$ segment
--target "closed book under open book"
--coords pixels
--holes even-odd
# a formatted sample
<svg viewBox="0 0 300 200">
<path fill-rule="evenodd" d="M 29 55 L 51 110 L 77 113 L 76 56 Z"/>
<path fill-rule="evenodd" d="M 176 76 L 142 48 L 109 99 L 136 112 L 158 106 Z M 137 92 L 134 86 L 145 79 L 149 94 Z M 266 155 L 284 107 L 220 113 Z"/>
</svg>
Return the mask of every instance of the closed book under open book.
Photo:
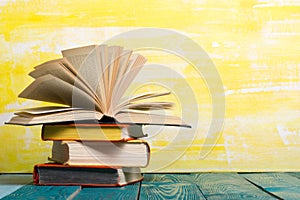
<svg viewBox="0 0 300 200">
<path fill-rule="evenodd" d="M 128 141 L 84 141 L 80 142 L 76 141 L 53 141 L 52 155 L 49 159 L 58 163 L 70 165 L 112 166 L 125 167 L 145 167 L 148 165 L 150 157 L 150 148 L 147 142 L 140 140 L 130 140 Z"/>
<path fill-rule="evenodd" d="M 82 140 L 86 141 L 91 140 L 101 140 L 103 141 L 108 140 L 112 141 L 125 140 L 133 138 L 138 138 L 146 136 L 143 133 L 142 127 L 137 125 L 133 126 L 134 125 L 116 124 L 117 123 L 112 124 L 84 123 L 73 123 L 69 124 L 63 123 L 64 124 L 45 124 L 42 126 L 41 135 L 42 140 Z"/>
</svg>

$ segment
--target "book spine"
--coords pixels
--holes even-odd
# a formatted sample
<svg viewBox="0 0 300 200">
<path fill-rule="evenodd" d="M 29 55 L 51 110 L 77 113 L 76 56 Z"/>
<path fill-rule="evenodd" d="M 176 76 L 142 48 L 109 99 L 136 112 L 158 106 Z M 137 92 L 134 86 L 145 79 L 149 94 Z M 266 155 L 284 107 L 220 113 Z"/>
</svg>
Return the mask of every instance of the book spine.
<svg viewBox="0 0 300 200">
<path fill-rule="evenodd" d="M 38 167 L 39 166 L 35 165 L 33 171 L 33 182 L 35 185 L 39 185 L 39 178 Z"/>
<path fill-rule="evenodd" d="M 144 143 L 146 146 L 148 154 L 147 155 L 147 164 L 143 167 L 147 167 L 149 165 L 150 159 L 150 154 L 151 154 L 150 150 L 150 146 L 148 142 L 144 142 Z"/>
<path fill-rule="evenodd" d="M 44 135 L 45 127 L 46 126 L 42 125 L 41 132 L 41 139 L 42 141 L 46 141 L 47 139 L 44 138 Z"/>
</svg>

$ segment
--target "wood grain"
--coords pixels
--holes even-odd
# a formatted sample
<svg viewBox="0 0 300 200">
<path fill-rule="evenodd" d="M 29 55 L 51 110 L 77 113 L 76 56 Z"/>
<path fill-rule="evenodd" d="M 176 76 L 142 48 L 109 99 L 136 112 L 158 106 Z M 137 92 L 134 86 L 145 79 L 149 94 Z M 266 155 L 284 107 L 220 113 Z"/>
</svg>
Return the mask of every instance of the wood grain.
<svg viewBox="0 0 300 200">
<path fill-rule="evenodd" d="M 251 173 L 247 174 L 242 174 L 246 179 L 260 186 L 266 190 L 267 191 L 283 199 L 300 199 L 300 179 L 296 177 L 290 175 L 286 173 Z"/>
<path fill-rule="evenodd" d="M 197 199 L 197 200 L 201 199 L 205 199 L 201 192 L 197 186 L 197 185 L 193 183 L 193 179 L 190 175 L 174 174 L 146 174 L 145 179 L 142 183 L 140 193 L 140 199 Z"/>
<path fill-rule="evenodd" d="M 138 195 L 140 183 L 137 183 L 133 184 L 121 187 L 85 187 L 72 199 L 75 200 L 87 199 L 89 200 L 104 199 L 108 199 L 112 200 L 116 199 L 127 199 L 129 200 L 134 199 L 138 199 Z"/>
<path fill-rule="evenodd" d="M 122 187 L 91 187 L 65 186 L 36 186 L 31 184 L 23 185 L 31 181 L 31 175 L 0 175 L 0 192 L 4 200 L 9 199 L 70 199 L 78 200 L 83 199 L 93 200 L 98 199 L 151 199 L 203 199 L 212 200 L 241 199 L 300 199 L 300 179 L 297 177 L 300 173 L 209 173 L 193 173 L 189 174 L 145 174 L 144 182 L 129 185 Z M 18 190 L 8 194 L 16 189 Z M 22 187 L 18 189 L 16 187 Z"/>
<path fill-rule="evenodd" d="M 288 175 L 289 173 L 289 175 L 300 179 L 300 172 L 287 172 Z"/>
<path fill-rule="evenodd" d="M 37 199 L 41 200 L 44 199 L 63 200 L 67 199 L 73 194 L 79 191 L 81 187 L 77 186 L 67 186 L 69 187 L 63 186 L 38 186 L 30 184 L 31 185 L 26 185 L 22 187 L 14 192 L 4 197 L 2 200 L 12 200 L 10 199 L 19 200 L 28 199 L 33 200 Z"/>
<path fill-rule="evenodd" d="M 235 173 L 200 173 L 198 174 L 194 174 L 195 182 L 198 186 L 207 199 L 223 199 L 221 200 L 228 199 L 275 199 L 272 196 L 264 192 L 247 181 L 241 176 Z"/>
<path fill-rule="evenodd" d="M 167 174 L 163 173 L 161 174 L 157 173 L 155 174 L 145 174 L 144 177 L 143 183 L 147 182 L 151 182 L 168 183 L 176 183 L 180 182 L 185 183 L 194 183 L 194 179 L 192 175 L 193 174 L 188 173 L 178 174 Z"/>
<path fill-rule="evenodd" d="M 31 183 L 33 181 L 32 178 L 32 174 L 21 174 L 23 175 L 17 174 L 12 175 L 10 174 L 3 174 L 5 175 L 0 175 L 0 198 L 1 198 L 9 194 L 22 187 L 23 185 Z"/>
<path fill-rule="evenodd" d="M 286 173 L 247 173 L 243 174 L 244 173 L 240 174 L 247 179 L 255 183 L 257 183 L 261 186 L 265 188 L 280 187 L 300 186 L 300 180 L 297 178 L 290 175 Z"/>
</svg>

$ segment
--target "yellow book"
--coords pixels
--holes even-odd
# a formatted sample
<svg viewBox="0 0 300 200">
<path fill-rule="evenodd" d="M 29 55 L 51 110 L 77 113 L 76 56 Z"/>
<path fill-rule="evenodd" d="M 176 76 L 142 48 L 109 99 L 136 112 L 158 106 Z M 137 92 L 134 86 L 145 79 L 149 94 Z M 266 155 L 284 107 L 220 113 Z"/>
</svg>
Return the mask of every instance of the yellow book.
<svg viewBox="0 0 300 200">
<path fill-rule="evenodd" d="M 42 127 L 41 136 L 42 140 L 100 140 L 98 141 L 113 140 L 117 141 L 120 140 L 125 140 L 131 138 L 137 138 L 145 136 L 143 133 L 142 127 L 137 125 L 133 126 L 134 125 L 114 124 L 77 124 L 73 123 L 71 124 L 44 124 Z"/>
</svg>

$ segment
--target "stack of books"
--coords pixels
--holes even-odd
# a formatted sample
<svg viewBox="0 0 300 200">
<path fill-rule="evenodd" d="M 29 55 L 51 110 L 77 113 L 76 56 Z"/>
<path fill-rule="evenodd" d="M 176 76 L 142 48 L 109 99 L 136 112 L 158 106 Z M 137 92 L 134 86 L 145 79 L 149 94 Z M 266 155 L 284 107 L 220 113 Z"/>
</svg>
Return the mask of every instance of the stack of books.
<svg viewBox="0 0 300 200">
<path fill-rule="evenodd" d="M 41 136 L 43 141 L 53 141 L 52 154 L 49 158 L 52 162 L 35 165 L 33 175 L 35 184 L 40 185 L 71 185 L 94 186 L 122 186 L 142 180 L 142 176 L 140 168 L 148 166 L 150 155 L 150 148 L 147 142 L 136 138 L 136 135 L 143 136 L 142 126 L 137 126 L 112 123 L 94 124 L 96 123 L 63 123 L 61 124 L 44 124 L 42 127 Z"/>
<path fill-rule="evenodd" d="M 62 58 L 49 61 L 37 66 L 28 74 L 35 80 L 18 95 L 22 98 L 54 103 L 50 106 L 27 108 L 17 111 L 7 124 L 24 125 L 42 125 L 42 140 L 53 140 L 52 154 L 50 158 L 54 163 L 41 164 L 34 166 L 34 177 L 35 183 L 45 185 L 49 184 L 60 185 L 122 185 L 143 179 L 139 168 L 146 167 L 149 161 L 149 145 L 144 141 L 137 139 L 144 136 L 141 130 L 142 125 L 164 125 L 191 127 L 180 119 L 180 117 L 155 114 L 150 111 L 171 108 L 174 104 L 170 102 L 158 101 L 157 98 L 170 94 L 170 91 L 153 91 L 130 97 L 123 97 L 126 91 L 146 61 L 145 57 L 119 46 L 94 45 L 62 50 Z M 127 136 L 123 137 L 122 132 Z"/>
</svg>

